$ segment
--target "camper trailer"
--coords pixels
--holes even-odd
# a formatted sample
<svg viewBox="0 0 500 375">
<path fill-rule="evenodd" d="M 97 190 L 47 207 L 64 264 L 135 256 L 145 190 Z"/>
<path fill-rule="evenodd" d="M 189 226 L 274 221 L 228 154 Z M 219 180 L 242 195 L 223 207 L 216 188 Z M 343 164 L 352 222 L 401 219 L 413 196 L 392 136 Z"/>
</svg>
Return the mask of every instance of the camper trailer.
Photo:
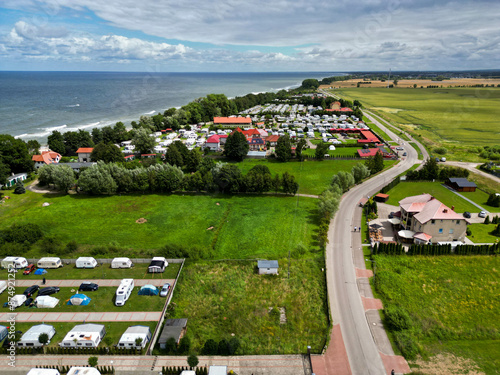
<svg viewBox="0 0 500 375">
<path fill-rule="evenodd" d="M 31 368 L 27 374 L 28 375 L 60 375 L 60 372 L 56 369 L 51 369 L 35 368 Z"/>
<path fill-rule="evenodd" d="M 61 259 L 57 257 L 45 257 L 40 259 L 37 263 L 37 268 L 51 269 L 52 268 L 58 268 L 63 266 Z"/>
<path fill-rule="evenodd" d="M 2 260 L 1 265 L 2 268 L 8 268 L 19 269 L 26 268 L 28 265 L 26 258 L 22 257 L 7 257 Z"/>
<path fill-rule="evenodd" d="M 27 332 L 23 334 L 21 338 L 17 343 L 17 347 L 40 347 L 43 345 L 39 341 L 39 336 L 44 333 L 48 335 L 49 340 L 47 344 L 48 344 L 56 332 L 55 328 L 53 326 L 45 324 L 40 324 L 31 327 Z"/>
<path fill-rule="evenodd" d="M 5 281 L 0 281 L 0 294 L 2 293 L 6 290 L 7 286 L 7 282 Z"/>
<path fill-rule="evenodd" d="M 111 263 L 111 268 L 131 268 L 133 265 L 132 261 L 128 258 L 124 257 L 120 257 L 118 258 L 114 258 Z"/>
<path fill-rule="evenodd" d="M 163 273 L 168 265 L 168 263 L 164 257 L 153 257 L 153 258 L 148 268 L 148 272 L 151 273 Z"/>
<path fill-rule="evenodd" d="M 128 328 L 123 334 L 120 339 L 118 343 L 117 348 L 123 349 L 130 348 L 137 348 L 135 347 L 145 348 L 147 344 L 151 339 L 151 332 L 149 327 L 145 326 L 138 325 L 136 326 L 132 326 Z M 136 341 L 138 338 L 142 339 L 140 346 L 136 345 Z"/>
<path fill-rule="evenodd" d="M 71 331 L 70 330 L 64 338 L 59 344 L 59 346 L 67 348 L 84 348 L 88 347 L 93 348 L 97 347 L 103 338 L 106 333 L 105 326 L 97 324 L 83 324 L 75 326 Z"/>
<path fill-rule="evenodd" d="M 15 295 L 11 298 L 9 302 L 9 306 L 14 309 L 18 307 L 23 305 L 27 298 L 24 294 L 18 294 L 20 295 Z"/>
<path fill-rule="evenodd" d="M 75 267 L 78 268 L 95 268 L 97 265 L 97 261 L 92 257 L 80 257 L 76 260 Z"/>
<path fill-rule="evenodd" d="M 95 368 L 91 367 L 72 367 L 68 372 L 66 375 L 101 375 L 101 372 Z"/>
<path fill-rule="evenodd" d="M 115 303 L 116 306 L 123 306 L 130 296 L 133 290 L 134 286 L 134 280 L 132 279 L 123 279 L 120 284 L 116 292 Z"/>
</svg>

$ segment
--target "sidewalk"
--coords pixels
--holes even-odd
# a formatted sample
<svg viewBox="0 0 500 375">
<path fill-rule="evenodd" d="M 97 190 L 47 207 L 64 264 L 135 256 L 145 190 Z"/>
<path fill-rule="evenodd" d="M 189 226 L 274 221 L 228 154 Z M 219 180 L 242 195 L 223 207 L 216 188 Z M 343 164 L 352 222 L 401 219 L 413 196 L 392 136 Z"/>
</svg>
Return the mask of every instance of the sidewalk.
<svg viewBox="0 0 500 375">
<path fill-rule="evenodd" d="M 16 314 L 16 322 L 46 322 L 81 322 L 125 322 L 148 321 L 159 321 L 161 315 L 161 311 L 156 312 L 76 312 L 22 312 Z M 6 322 L 15 313 L 0 313 L 0 322 Z"/>
<path fill-rule="evenodd" d="M 53 280 L 47 279 L 44 287 L 48 286 L 63 287 L 73 287 L 78 288 L 81 283 L 90 281 L 99 285 L 99 287 L 118 287 L 123 279 L 108 279 L 86 280 Z M 133 281 L 135 285 L 141 287 L 147 284 L 151 284 L 155 286 L 160 287 L 166 283 L 170 283 L 172 287 L 176 279 L 137 279 Z M 42 280 L 36 279 L 26 279 L 22 280 L 16 279 L 16 287 L 28 287 L 32 285 L 38 285 L 42 286 Z M 41 279 L 44 276 L 40 276 Z"/>
</svg>

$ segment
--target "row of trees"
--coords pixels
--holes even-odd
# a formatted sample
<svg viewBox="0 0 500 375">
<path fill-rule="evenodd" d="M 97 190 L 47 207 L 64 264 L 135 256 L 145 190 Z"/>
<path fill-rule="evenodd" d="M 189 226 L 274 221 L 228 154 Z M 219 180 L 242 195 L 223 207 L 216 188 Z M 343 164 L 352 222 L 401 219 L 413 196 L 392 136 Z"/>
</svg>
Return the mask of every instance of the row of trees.
<svg viewBox="0 0 500 375">
<path fill-rule="evenodd" d="M 469 175 L 469 171 L 463 168 L 450 166 L 440 167 L 437 162 L 435 158 L 429 158 L 420 170 L 408 171 L 406 175 L 408 180 L 444 180 L 455 177 L 459 178 L 461 177 L 466 179 Z"/>
<path fill-rule="evenodd" d="M 500 244 L 484 245 L 458 245 L 453 250 L 450 244 L 444 245 L 432 245 L 428 244 L 422 245 L 412 245 L 406 253 L 401 244 L 389 243 L 374 244 L 373 254 L 402 255 L 426 255 L 430 256 L 449 255 L 496 255 L 500 254 Z"/>
<path fill-rule="evenodd" d="M 34 170 L 34 166 L 31 157 L 30 149 L 27 143 L 20 139 L 15 139 L 13 136 L 5 134 L 0 134 L 0 185 L 5 184 L 7 178 L 13 173 L 31 172 Z M 30 147 L 37 147 L 36 144 Z"/>
</svg>

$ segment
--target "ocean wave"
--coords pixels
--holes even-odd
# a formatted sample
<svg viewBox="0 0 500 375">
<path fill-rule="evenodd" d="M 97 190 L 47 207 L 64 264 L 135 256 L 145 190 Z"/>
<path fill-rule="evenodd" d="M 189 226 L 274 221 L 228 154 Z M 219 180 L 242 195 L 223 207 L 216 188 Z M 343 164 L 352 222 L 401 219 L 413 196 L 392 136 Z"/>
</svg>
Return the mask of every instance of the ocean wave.
<svg viewBox="0 0 500 375">
<path fill-rule="evenodd" d="M 144 114 L 146 115 L 151 115 L 157 113 L 154 109 L 153 111 L 151 111 Z"/>
<path fill-rule="evenodd" d="M 81 105 L 77 103 L 78 104 L 70 105 L 65 106 L 67 107 L 78 107 Z"/>
<path fill-rule="evenodd" d="M 39 129 L 43 129 L 45 131 L 50 133 L 51 132 L 57 130 L 63 129 L 67 127 L 67 126 L 65 123 L 64 125 L 52 127 L 43 128 L 39 128 Z"/>
<path fill-rule="evenodd" d="M 23 139 L 30 138 L 28 139 L 39 138 L 43 138 L 49 135 L 51 133 L 49 132 L 41 132 L 39 133 L 25 133 L 20 135 L 14 136 L 15 139 L 19 139 L 19 138 Z"/>
</svg>

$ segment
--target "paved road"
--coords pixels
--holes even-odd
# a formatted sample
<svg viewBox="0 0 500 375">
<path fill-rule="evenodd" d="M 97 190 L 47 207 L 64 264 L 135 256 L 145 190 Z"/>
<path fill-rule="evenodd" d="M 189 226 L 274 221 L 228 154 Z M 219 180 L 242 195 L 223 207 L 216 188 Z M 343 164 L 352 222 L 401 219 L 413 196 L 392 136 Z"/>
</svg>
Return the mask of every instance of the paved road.
<svg viewBox="0 0 500 375">
<path fill-rule="evenodd" d="M 328 293 L 331 307 L 333 324 L 340 323 L 341 330 L 352 374 L 386 374 L 386 369 L 380 353 L 369 328 L 362 299 L 357 286 L 355 268 L 353 262 L 351 233 L 355 211 L 361 198 L 373 195 L 392 179 L 415 164 L 419 162 L 417 151 L 412 147 L 406 147 L 407 157 L 394 167 L 384 172 L 364 183 L 355 187 L 344 195 L 337 213 L 330 226 L 329 238 L 330 242 L 326 250 L 326 258 Z M 365 113 L 368 118 L 388 134 L 393 140 L 399 139 L 394 133 L 369 113 Z M 421 149 L 425 156 L 425 149 Z"/>
</svg>

